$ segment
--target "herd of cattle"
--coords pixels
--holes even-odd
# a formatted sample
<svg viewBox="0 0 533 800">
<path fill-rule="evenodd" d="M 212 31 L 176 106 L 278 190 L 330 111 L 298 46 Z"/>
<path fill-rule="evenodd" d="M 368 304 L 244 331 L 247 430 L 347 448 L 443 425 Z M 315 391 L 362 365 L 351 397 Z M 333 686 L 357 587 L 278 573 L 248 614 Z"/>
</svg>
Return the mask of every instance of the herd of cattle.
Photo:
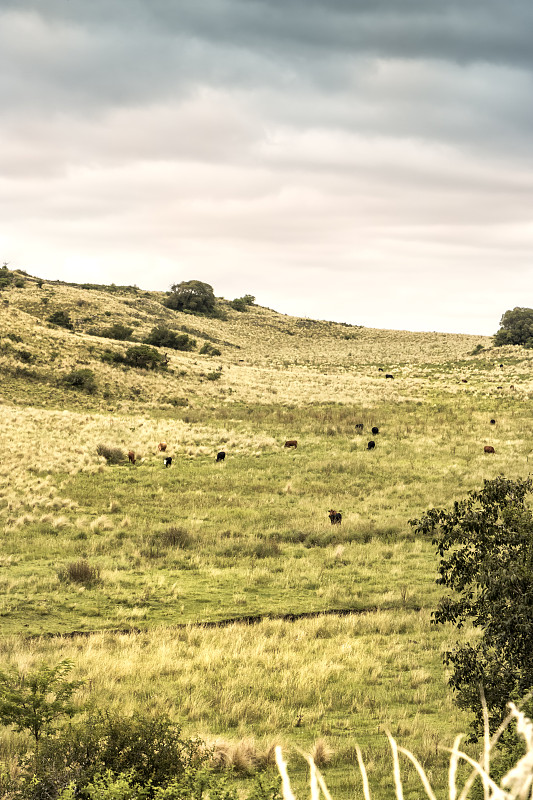
<svg viewBox="0 0 533 800">
<path fill-rule="evenodd" d="M 332 509 L 328 511 L 329 518 L 332 525 L 341 524 L 342 520 L 342 512 Z M 298 444 L 297 439 L 285 440 L 284 447 L 297 449 Z M 226 451 L 219 451 L 216 455 L 216 463 L 224 461 L 226 456 Z M 170 456 L 166 456 L 163 460 L 163 466 L 167 468 L 171 467 L 173 458 Z M 130 463 L 136 464 L 136 456 L 134 451 L 130 450 L 127 455 Z M 491 445 L 484 445 L 484 453 L 489 454 L 494 454 L 496 449 Z M 158 445 L 158 451 L 164 453 L 167 451 L 167 442 L 160 442 Z M 369 440 L 367 444 L 367 450 L 373 450 L 376 446 L 375 440 Z M 356 432 L 362 433 L 364 429 L 364 424 L 360 422 L 355 425 Z M 371 433 L 375 436 L 379 434 L 379 429 L 376 425 L 371 428 Z M 495 425 L 497 420 L 491 419 L 489 424 Z M 393 378 L 392 375 L 387 374 L 386 377 Z"/>
</svg>

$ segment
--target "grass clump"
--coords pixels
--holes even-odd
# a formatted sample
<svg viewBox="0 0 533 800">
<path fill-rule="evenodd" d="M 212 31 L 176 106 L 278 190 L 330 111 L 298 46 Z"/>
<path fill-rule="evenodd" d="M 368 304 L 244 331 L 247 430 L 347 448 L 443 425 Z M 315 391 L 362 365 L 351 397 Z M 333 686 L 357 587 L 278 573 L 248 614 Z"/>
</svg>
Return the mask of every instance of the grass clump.
<svg viewBox="0 0 533 800">
<path fill-rule="evenodd" d="M 100 582 L 100 571 L 98 567 L 91 565 L 85 558 L 80 560 L 66 564 L 58 573 L 59 580 L 63 583 L 74 583 L 83 585 L 87 587 L 94 585 Z"/>
<path fill-rule="evenodd" d="M 187 529 L 177 526 L 171 526 L 153 536 L 153 544 L 159 544 L 166 547 L 185 549 L 191 546 L 194 542 L 194 538 Z"/>
<path fill-rule="evenodd" d="M 106 445 L 99 444 L 96 449 L 98 455 L 103 456 L 109 465 L 116 465 L 124 463 L 126 460 L 126 455 L 123 450 L 117 447 L 110 447 Z"/>
</svg>

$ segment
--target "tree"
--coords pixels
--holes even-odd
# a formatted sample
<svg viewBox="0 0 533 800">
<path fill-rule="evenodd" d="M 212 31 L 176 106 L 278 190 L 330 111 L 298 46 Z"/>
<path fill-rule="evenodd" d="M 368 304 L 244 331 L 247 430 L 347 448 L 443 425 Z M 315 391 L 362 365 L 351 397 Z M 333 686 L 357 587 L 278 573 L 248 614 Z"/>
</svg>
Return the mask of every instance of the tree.
<svg viewBox="0 0 533 800">
<path fill-rule="evenodd" d="M 209 284 L 195 280 L 191 280 L 172 285 L 170 294 L 165 301 L 164 305 L 174 310 L 183 311 L 190 311 L 194 313 L 201 314 L 211 315 L 215 312 L 216 302 L 213 289 Z"/>
<path fill-rule="evenodd" d="M 16 670 L 0 671 L 0 722 L 7 726 L 14 726 L 17 731 L 29 731 L 34 738 L 37 747 L 42 734 L 50 731 L 58 718 L 66 715 L 72 717 L 78 710 L 71 700 L 72 696 L 85 681 L 68 681 L 66 677 L 73 669 L 73 661 L 63 660 L 53 668 L 42 662 L 38 668 L 25 674 Z"/>
<path fill-rule="evenodd" d="M 230 301 L 229 305 L 235 310 L 241 312 L 247 311 L 248 307 L 254 304 L 255 300 L 254 296 L 248 294 Z"/>
<path fill-rule="evenodd" d="M 533 309 L 529 308 L 524 308 L 516 307 L 512 310 L 509 310 L 504 313 L 500 322 L 501 327 L 493 337 L 494 346 L 513 345 L 523 345 L 529 348 L 533 348 Z"/>
<path fill-rule="evenodd" d="M 505 716 L 507 703 L 510 699 L 521 700 L 533 686 L 533 514 L 525 499 L 533 492 L 532 480 L 512 480 L 501 476 L 492 480 L 485 480 L 483 490 L 470 492 L 465 500 L 455 502 L 452 509 L 430 509 L 421 519 L 409 521 L 419 534 L 430 535 L 440 557 L 438 584 L 453 590 L 455 594 L 442 597 L 432 616 L 435 624 L 453 623 L 460 630 L 468 621 L 482 632 L 480 638 L 465 644 L 458 643 L 443 655 L 444 663 L 453 669 L 448 682 L 455 691 L 458 705 L 474 711 L 474 739 L 483 731 L 483 723 L 479 687 L 483 687 L 488 706 L 491 728 L 495 729 Z"/>
</svg>

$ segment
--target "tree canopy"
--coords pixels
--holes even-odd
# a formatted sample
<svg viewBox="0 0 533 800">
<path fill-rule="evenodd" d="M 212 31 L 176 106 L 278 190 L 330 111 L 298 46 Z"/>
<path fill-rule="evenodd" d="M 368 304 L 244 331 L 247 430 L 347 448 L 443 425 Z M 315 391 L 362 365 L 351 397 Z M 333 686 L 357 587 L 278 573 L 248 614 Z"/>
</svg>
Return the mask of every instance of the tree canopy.
<svg viewBox="0 0 533 800">
<path fill-rule="evenodd" d="M 216 303 L 213 288 L 209 284 L 196 280 L 191 280 L 172 285 L 170 293 L 164 304 L 169 308 L 180 311 L 189 311 L 193 313 L 211 315 L 215 311 Z"/>
<path fill-rule="evenodd" d="M 466 499 L 455 502 L 451 510 L 439 508 L 431 509 L 420 519 L 410 521 L 418 533 L 430 535 L 440 557 L 438 584 L 453 590 L 453 594 L 444 596 L 433 613 L 433 622 L 437 624 L 451 623 L 460 629 L 468 622 L 481 630 L 481 637 L 465 644 L 457 643 L 453 649 L 444 654 L 444 662 L 453 669 L 448 682 L 455 691 L 458 704 L 474 711 L 474 737 L 481 733 L 483 724 L 479 688 L 483 687 L 488 706 L 491 726 L 494 731 L 505 715 L 506 703 L 510 700 L 520 700 L 533 688 L 533 514 L 526 500 L 533 491 L 532 480 L 512 480 L 501 476 L 492 480 L 485 480 L 483 490 L 471 492 Z"/>
<path fill-rule="evenodd" d="M 500 322 L 501 327 L 493 337 L 494 346 L 513 345 L 523 345 L 529 348 L 533 347 L 533 309 L 527 308 L 515 307 L 514 309 L 506 311 L 503 315 Z"/>
</svg>

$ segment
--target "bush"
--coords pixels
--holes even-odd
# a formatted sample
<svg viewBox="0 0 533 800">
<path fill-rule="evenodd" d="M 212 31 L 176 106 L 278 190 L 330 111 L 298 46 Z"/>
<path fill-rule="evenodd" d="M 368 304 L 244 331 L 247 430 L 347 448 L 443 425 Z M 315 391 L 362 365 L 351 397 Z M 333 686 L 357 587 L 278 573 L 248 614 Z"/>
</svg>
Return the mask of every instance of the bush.
<svg viewBox="0 0 533 800">
<path fill-rule="evenodd" d="M 70 317 L 69 312 L 65 311 L 56 311 L 51 314 L 47 319 L 47 321 L 53 324 L 64 328 L 70 330 L 74 329 L 73 323 L 71 321 Z"/>
<path fill-rule="evenodd" d="M 109 447 L 105 445 L 99 444 L 96 449 L 97 449 L 97 454 L 105 458 L 108 464 L 114 465 L 124 463 L 126 460 L 126 455 L 120 448 L 114 447 Z"/>
<path fill-rule="evenodd" d="M 189 531 L 183 528 L 175 526 L 172 526 L 154 536 L 154 542 L 160 543 L 164 546 L 184 549 L 190 546 L 194 541 Z"/>
<path fill-rule="evenodd" d="M 111 715 L 102 711 L 94 711 L 86 721 L 69 725 L 56 737 L 43 739 L 36 760 L 26 763 L 27 793 L 22 796 L 29 798 L 55 798 L 71 783 L 75 783 L 75 797 L 92 797 L 107 796 L 83 792 L 84 788 L 103 775 L 116 778 L 127 773 L 132 784 L 146 787 L 146 797 L 153 797 L 157 787 L 166 785 L 180 776 L 196 773 L 208 761 L 209 751 L 201 740 L 182 738 L 180 727 L 164 716 L 156 718 L 137 713 L 130 717 Z"/>
<path fill-rule="evenodd" d="M 217 356 L 221 356 L 221 351 L 206 341 L 198 352 L 203 355 Z"/>
<path fill-rule="evenodd" d="M 165 306 L 174 310 L 183 311 L 187 311 L 198 314 L 213 315 L 216 309 L 216 302 L 213 289 L 209 284 L 195 280 L 191 280 L 172 285 L 170 293 L 164 303 Z"/>
<path fill-rule="evenodd" d="M 59 581 L 69 583 L 77 583 L 86 586 L 91 586 L 100 582 L 100 572 L 97 566 L 91 566 L 87 560 L 82 559 L 76 562 L 71 562 L 64 566 L 58 573 Z"/>
<path fill-rule="evenodd" d="M 160 369 L 166 369 L 169 360 L 163 355 L 159 353 L 153 348 L 146 345 L 140 345 L 129 348 L 121 360 L 127 365 L 138 368 L 155 370 Z"/>
<path fill-rule="evenodd" d="M 119 323 L 116 323 L 108 328 L 100 329 L 91 329 L 88 334 L 120 341 L 130 340 L 134 328 L 123 325 Z"/>
<path fill-rule="evenodd" d="M 206 379 L 210 381 L 214 381 L 219 380 L 222 376 L 222 375 L 221 371 L 216 371 L 205 374 Z"/>
<path fill-rule="evenodd" d="M 61 382 L 67 386 L 87 392 L 89 394 L 94 394 L 97 389 L 97 385 L 94 373 L 88 368 L 74 370 L 62 377 Z"/>
<path fill-rule="evenodd" d="M 236 298 L 229 302 L 230 307 L 235 310 L 240 312 L 244 312 L 248 310 L 248 306 L 253 305 L 255 301 L 255 297 L 251 295 L 247 294 L 240 298 Z"/>
<path fill-rule="evenodd" d="M 196 346 L 196 340 L 190 338 L 187 334 L 183 333 L 179 334 L 172 330 L 164 326 L 158 326 L 153 328 L 148 337 L 144 340 L 146 344 L 183 351 L 192 351 Z"/>
</svg>

